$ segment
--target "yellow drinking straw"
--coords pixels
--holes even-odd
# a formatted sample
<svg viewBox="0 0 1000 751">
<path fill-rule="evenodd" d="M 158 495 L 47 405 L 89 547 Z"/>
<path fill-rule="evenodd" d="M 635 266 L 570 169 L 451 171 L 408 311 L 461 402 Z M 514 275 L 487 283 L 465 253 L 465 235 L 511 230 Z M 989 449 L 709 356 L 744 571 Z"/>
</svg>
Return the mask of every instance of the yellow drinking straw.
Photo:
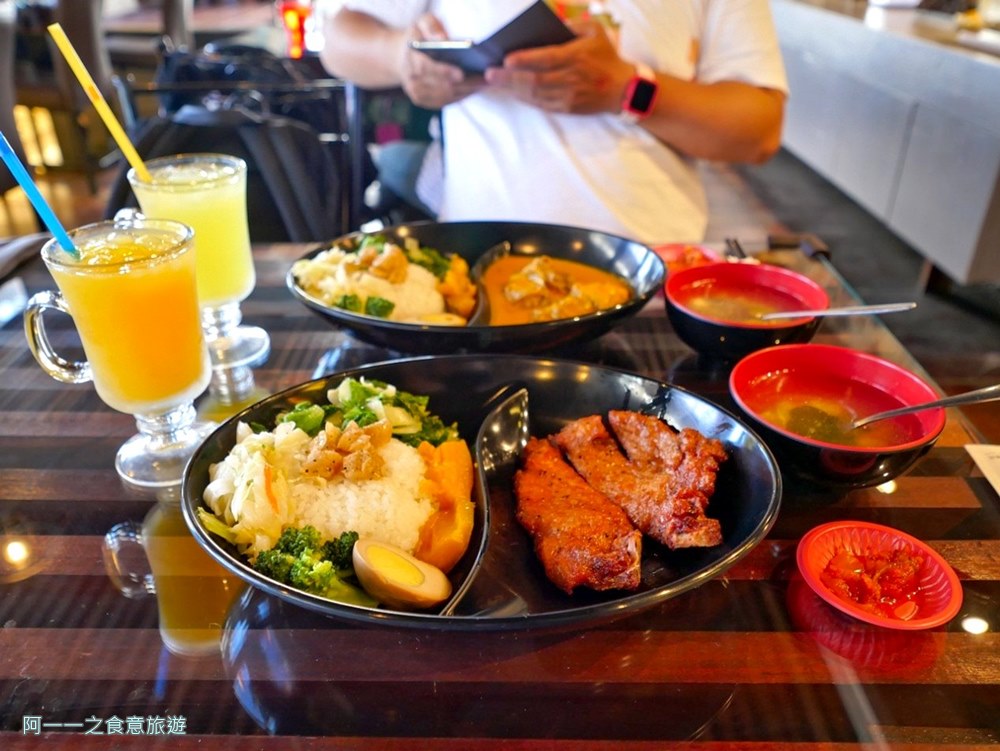
<svg viewBox="0 0 1000 751">
<path fill-rule="evenodd" d="M 151 177 L 142 160 L 95 83 L 72 44 L 59 23 L 54 23 L 47 27 L 50 34 L 82 86 L 84 91 L 100 116 L 126 158 L 141 180 L 151 183 Z"/>
</svg>

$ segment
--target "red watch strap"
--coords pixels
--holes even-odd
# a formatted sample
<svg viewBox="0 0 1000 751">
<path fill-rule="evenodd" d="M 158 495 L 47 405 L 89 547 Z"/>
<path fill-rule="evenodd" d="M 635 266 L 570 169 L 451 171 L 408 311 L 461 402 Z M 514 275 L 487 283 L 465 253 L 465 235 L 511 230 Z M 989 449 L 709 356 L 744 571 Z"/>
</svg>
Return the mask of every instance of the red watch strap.
<svg viewBox="0 0 1000 751">
<path fill-rule="evenodd" d="M 650 114 L 655 103 L 658 86 L 655 74 L 649 66 L 641 63 L 636 63 L 636 73 L 629 82 L 625 91 L 621 107 L 621 117 L 631 123 L 635 123 Z"/>
</svg>

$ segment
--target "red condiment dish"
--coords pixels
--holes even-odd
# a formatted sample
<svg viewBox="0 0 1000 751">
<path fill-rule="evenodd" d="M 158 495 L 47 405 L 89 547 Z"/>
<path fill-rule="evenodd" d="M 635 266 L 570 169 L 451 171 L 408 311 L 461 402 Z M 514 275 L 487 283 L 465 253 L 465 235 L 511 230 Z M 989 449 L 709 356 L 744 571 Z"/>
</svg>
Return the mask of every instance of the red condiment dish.
<svg viewBox="0 0 1000 751">
<path fill-rule="evenodd" d="M 665 264 L 668 273 L 675 273 L 687 268 L 720 262 L 724 260 L 722 255 L 713 249 L 701 245 L 680 243 L 669 243 L 656 246 L 652 248 Z"/>
<path fill-rule="evenodd" d="M 901 630 L 918 630 L 932 628 L 947 623 L 958 613 L 962 603 L 962 588 L 955 572 L 942 556 L 925 543 L 901 531 L 878 524 L 853 521 L 839 521 L 821 525 L 809 531 L 799 543 L 796 555 L 797 564 L 804 580 L 815 593 L 833 607 L 857 619 L 874 625 Z M 921 557 L 923 561 L 916 576 L 916 588 L 913 598 L 917 614 L 907 619 L 878 614 L 836 594 L 822 581 L 822 574 L 830 562 L 839 552 L 846 551 L 860 558 L 898 550 Z"/>
</svg>

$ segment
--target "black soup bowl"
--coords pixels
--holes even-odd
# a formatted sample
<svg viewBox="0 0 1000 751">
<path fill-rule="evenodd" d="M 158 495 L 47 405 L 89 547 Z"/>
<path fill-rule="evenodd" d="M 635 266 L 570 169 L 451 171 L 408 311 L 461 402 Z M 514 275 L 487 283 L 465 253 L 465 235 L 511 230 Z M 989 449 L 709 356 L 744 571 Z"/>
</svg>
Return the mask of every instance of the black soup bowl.
<svg viewBox="0 0 1000 751">
<path fill-rule="evenodd" d="M 304 291 L 290 270 L 286 277 L 286 285 L 294 297 L 333 325 L 346 329 L 358 339 L 388 349 L 411 354 L 431 354 L 465 352 L 531 353 L 595 339 L 640 310 L 662 288 L 666 268 L 655 252 L 646 245 L 621 237 L 589 229 L 558 225 L 497 221 L 471 221 L 467 222 L 418 222 L 386 228 L 377 233 L 393 239 L 415 238 L 421 245 L 434 248 L 444 254 L 456 253 L 467 261 L 471 269 L 486 255 L 506 246 L 505 252 L 533 256 L 542 255 L 579 262 L 622 277 L 631 285 L 633 294 L 626 302 L 612 308 L 573 318 L 535 323 L 496 326 L 485 324 L 454 326 L 399 322 L 348 311 L 322 302 Z M 355 232 L 311 251 L 302 257 L 308 260 L 331 246 L 357 242 L 365 233 Z"/>
<path fill-rule="evenodd" d="M 823 310 L 829 307 L 829 298 L 821 286 L 804 275 L 775 265 L 735 262 L 721 262 L 682 269 L 669 274 L 664 289 L 667 315 L 676 333 L 682 341 L 703 356 L 724 361 L 734 361 L 754 351 L 774 345 L 809 341 L 819 326 L 820 318 L 812 316 L 767 321 L 756 318 L 758 313 L 803 310 Z"/>
<path fill-rule="evenodd" d="M 851 431 L 849 421 L 887 410 L 924 403 L 939 398 L 939 394 L 919 376 L 890 361 L 849 348 L 816 344 L 797 344 L 768 348 L 749 355 L 737 363 L 730 374 L 729 393 L 768 446 L 773 450 L 783 471 L 819 484 L 858 487 L 878 485 L 899 476 L 932 447 L 944 429 L 945 411 L 939 408 L 875 422 Z"/>
</svg>

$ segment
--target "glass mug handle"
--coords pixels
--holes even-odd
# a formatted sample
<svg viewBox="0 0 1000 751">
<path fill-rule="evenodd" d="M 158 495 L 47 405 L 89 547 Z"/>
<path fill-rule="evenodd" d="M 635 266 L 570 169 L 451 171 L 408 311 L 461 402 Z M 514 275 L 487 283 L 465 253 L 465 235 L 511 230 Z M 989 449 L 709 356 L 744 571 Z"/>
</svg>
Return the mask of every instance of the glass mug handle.
<svg viewBox="0 0 1000 751">
<path fill-rule="evenodd" d="M 154 579 L 144 550 L 140 526 L 130 520 L 113 526 L 105 535 L 102 549 L 105 568 L 109 577 L 122 594 L 130 598 L 135 599 L 155 593 Z"/>
<path fill-rule="evenodd" d="M 47 374 L 56 380 L 67 383 L 84 383 L 92 380 L 91 366 L 85 361 L 74 361 L 63 358 L 54 349 L 47 335 L 43 315 L 46 310 L 56 310 L 71 316 L 71 313 L 61 293 L 49 291 L 34 294 L 28 301 L 24 314 L 24 328 L 29 348 L 38 363 Z"/>
</svg>

